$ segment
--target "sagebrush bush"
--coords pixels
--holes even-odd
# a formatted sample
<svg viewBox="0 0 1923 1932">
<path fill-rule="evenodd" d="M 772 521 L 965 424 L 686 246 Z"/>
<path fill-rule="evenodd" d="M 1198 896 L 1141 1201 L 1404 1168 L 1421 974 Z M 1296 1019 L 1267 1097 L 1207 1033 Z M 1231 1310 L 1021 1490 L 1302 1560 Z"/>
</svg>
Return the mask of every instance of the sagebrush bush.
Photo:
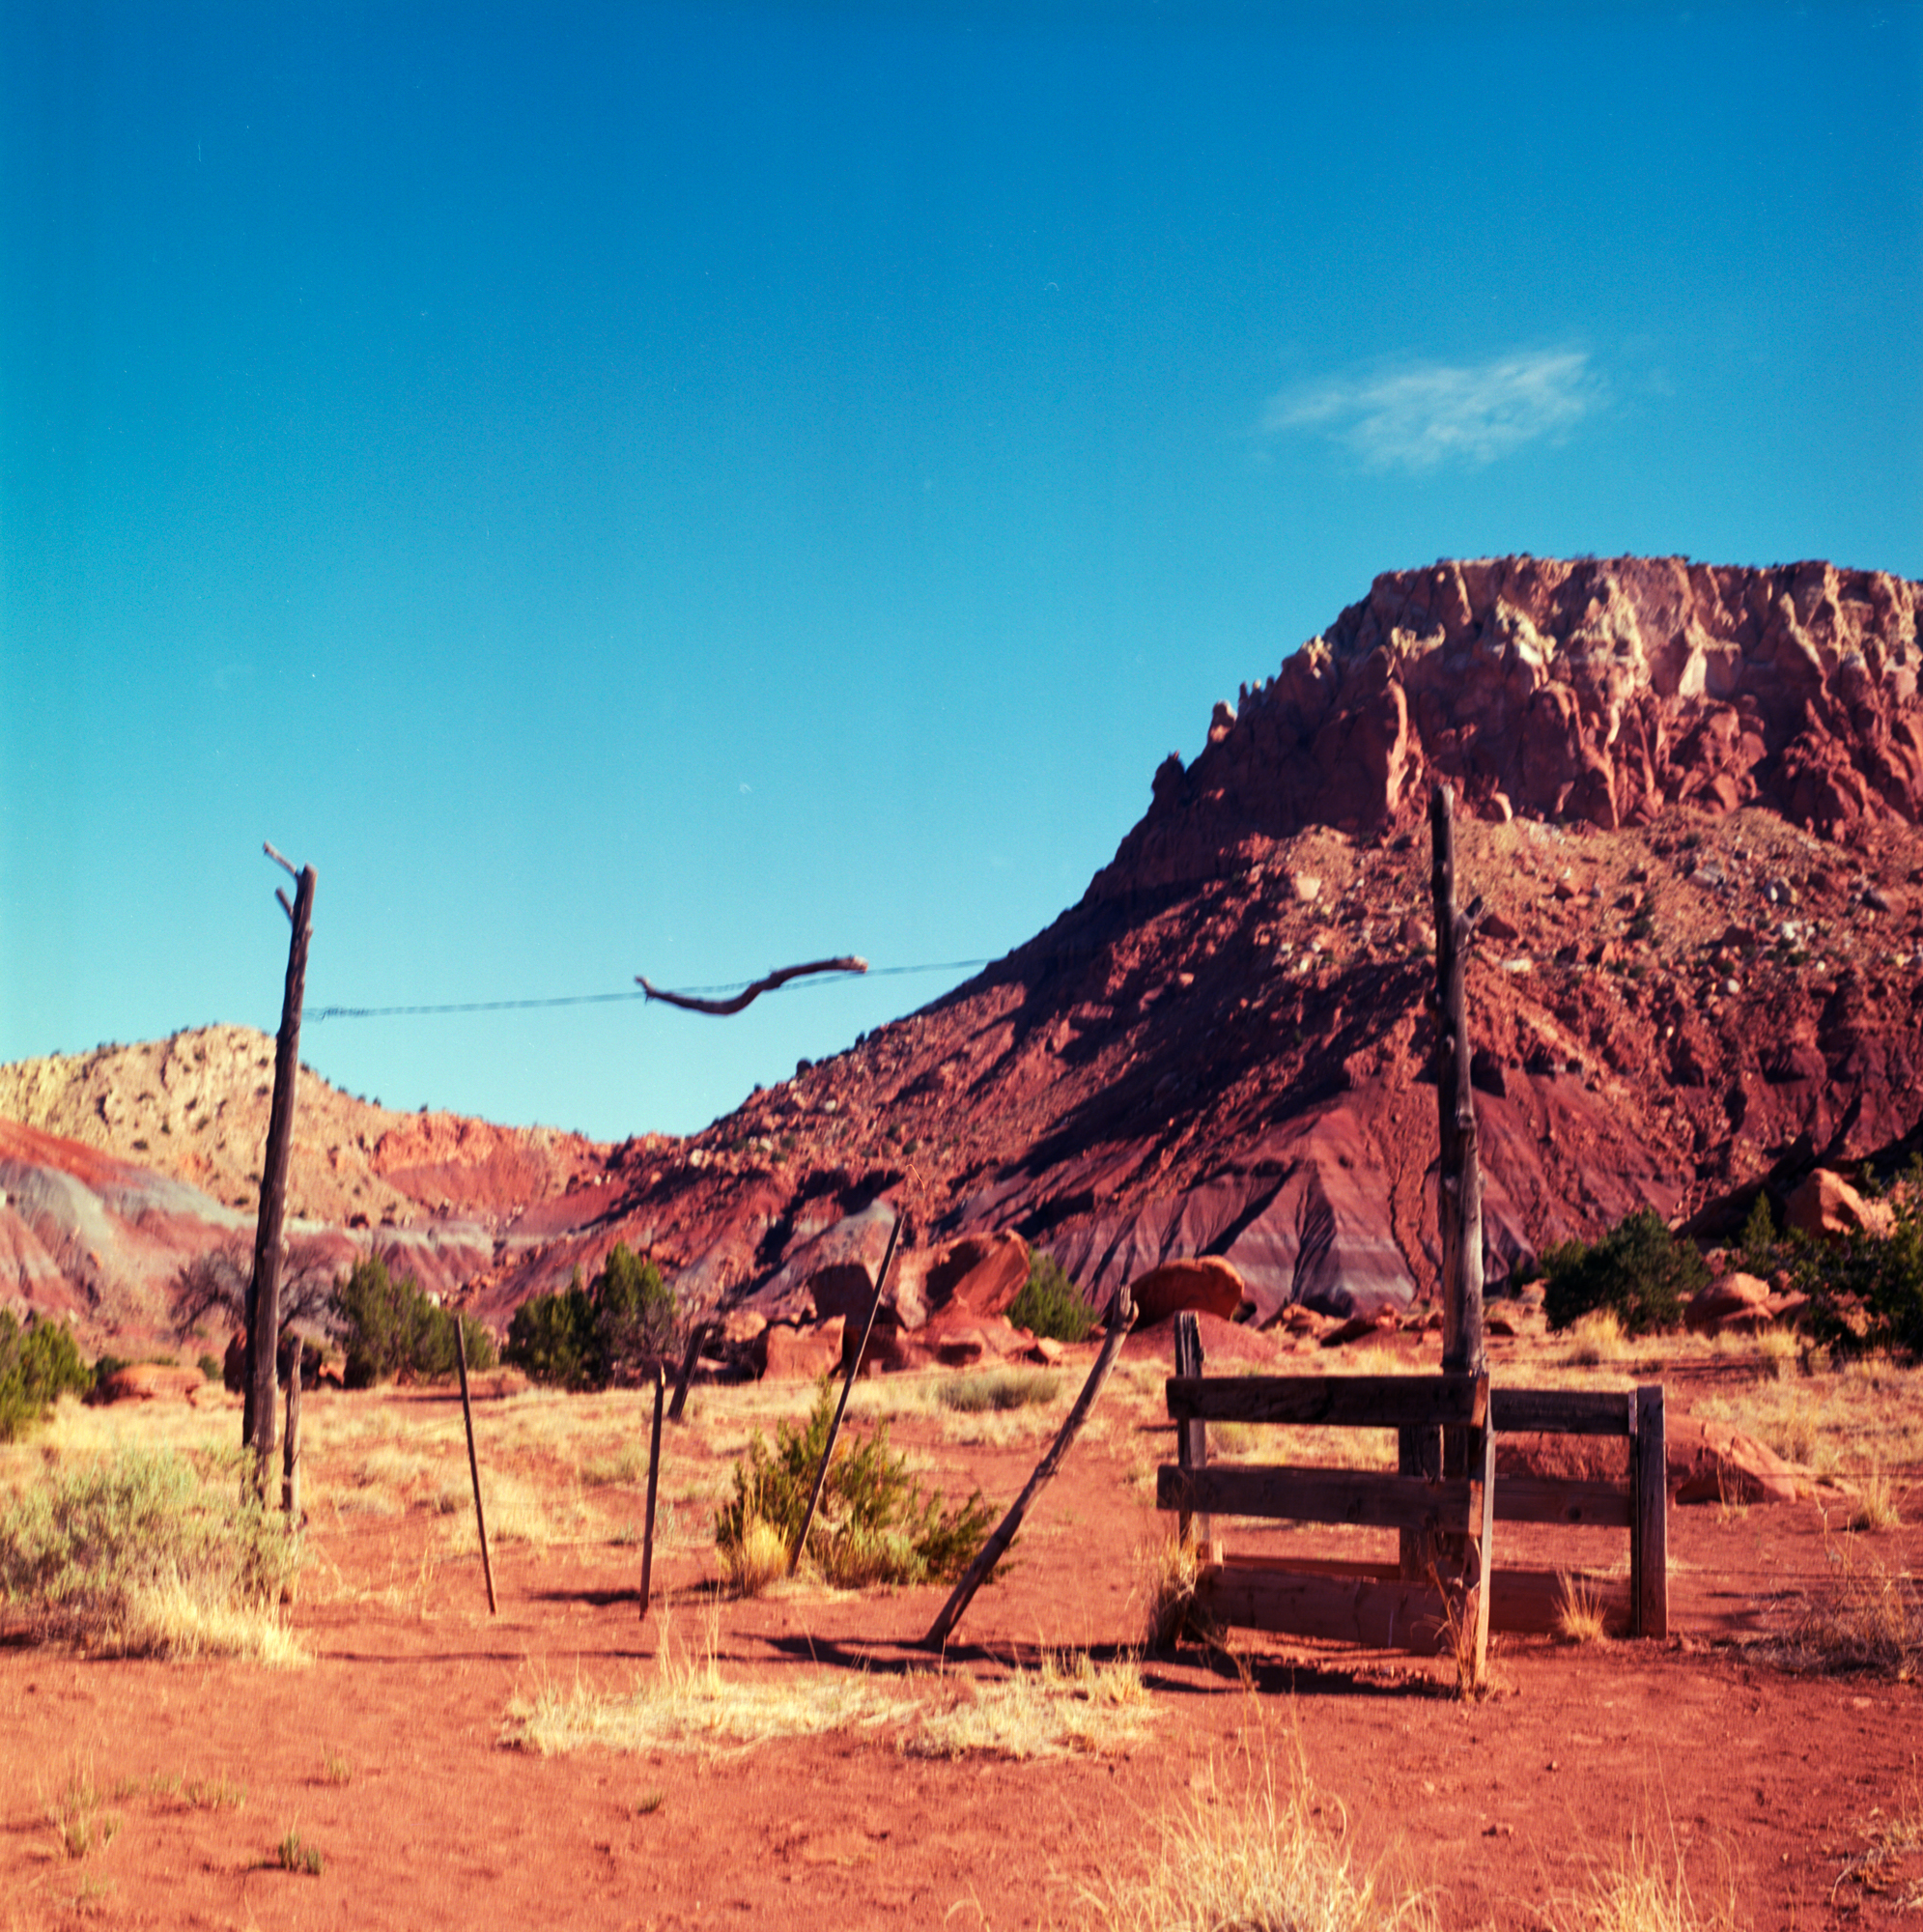
<svg viewBox="0 0 1923 1932">
<path fill-rule="evenodd" d="M 578 1389 L 604 1388 L 616 1381 L 634 1381 L 673 1351 L 682 1326 L 677 1297 L 652 1262 L 642 1261 L 617 1241 L 590 1288 L 583 1288 L 578 1265 L 568 1290 L 532 1296 L 516 1311 L 509 1331 L 504 1358 L 537 1381 Z"/>
<path fill-rule="evenodd" d="M 42 1420 L 63 1393 L 86 1394 L 93 1388 L 95 1377 L 66 1325 L 30 1317 L 24 1331 L 10 1313 L 0 1311 L 0 1441 L 14 1441 Z"/>
<path fill-rule="evenodd" d="M 438 1380 L 454 1376 L 458 1369 L 455 1316 L 430 1299 L 412 1277 L 393 1278 L 382 1259 L 373 1254 L 362 1257 L 335 1286 L 330 1311 L 342 1334 L 346 1354 L 343 1381 L 351 1388 L 363 1388 L 387 1379 Z M 474 1318 L 462 1316 L 468 1364 L 473 1370 L 493 1367 L 497 1359 L 492 1333 Z"/>
<path fill-rule="evenodd" d="M 1708 1269 L 1693 1244 L 1676 1237 L 1653 1209 L 1644 1208 L 1626 1216 L 1592 1246 L 1573 1241 L 1554 1246 L 1543 1255 L 1545 1315 L 1551 1329 L 1564 1329 L 1593 1310 L 1613 1311 L 1626 1334 L 1642 1334 L 1680 1326 L 1685 1299 L 1708 1283 Z"/>
<path fill-rule="evenodd" d="M 1014 1325 L 1040 1337 L 1074 1343 L 1084 1341 L 1093 1329 L 1096 1317 L 1053 1255 L 1037 1251 L 1032 1258 L 1028 1280 L 1007 1311 L 1007 1319 Z"/>
<path fill-rule="evenodd" d="M 829 1581 L 845 1586 L 954 1579 L 974 1557 L 987 1534 L 990 1511 L 978 1492 L 952 1510 L 945 1510 L 943 1493 L 924 1494 L 906 1469 L 906 1457 L 890 1450 L 885 1418 L 868 1435 L 843 1429 L 808 1537 L 806 1554 Z M 717 1514 L 716 1540 L 725 1565 L 735 1572 L 754 1540 L 757 1522 L 776 1533 L 783 1549 L 794 1548 L 831 1425 L 835 1397 L 833 1378 L 824 1378 L 805 1427 L 781 1422 L 772 1450 L 758 1431 L 750 1438 L 745 1456 L 733 1464 L 733 1496 Z"/>
<path fill-rule="evenodd" d="M 224 1464 L 206 1480 L 182 1456 L 126 1448 L 111 1460 L 50 1473 L 0 1512 L 0 1598 L 35 1640 L 62 1639 L 106 1653 L 190 1654 L 203 1650 L 235 1651 L 285 1662 L 292 1649 L 276 1609 L 299 1561 L 297 1542 L 280 1513 L 268 1511 L 238 1480 L 238 1466 Z"/>
</svg>

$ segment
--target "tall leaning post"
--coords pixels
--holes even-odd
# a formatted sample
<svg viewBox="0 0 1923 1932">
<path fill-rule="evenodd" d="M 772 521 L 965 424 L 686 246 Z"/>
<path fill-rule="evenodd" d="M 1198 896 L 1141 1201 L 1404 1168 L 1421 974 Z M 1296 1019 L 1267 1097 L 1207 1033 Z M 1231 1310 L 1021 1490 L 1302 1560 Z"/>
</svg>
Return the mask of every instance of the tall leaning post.
<svg viewBox="0 0 1923 1932">
<path fill-rule="evenodd" d="M 273 1094 L 263 1171 L 255 1250 L 248 1297 L 248 1397 L 243 1422 L 246 1443 L 253 1450 L 256 1492 L 265 1499 L 275 1447 L 279 1283 L 286 1189 L 295 1109 L 300 1027 L 316 875 L 312 865 L 297 870 L 270 844 L 263 845 L 267 855 L 295 876 L 297 890 L 292 903 L 279 888 L 275 893 L 292 924 L 280 1030 L 277 1037 Z"/>
</svg>

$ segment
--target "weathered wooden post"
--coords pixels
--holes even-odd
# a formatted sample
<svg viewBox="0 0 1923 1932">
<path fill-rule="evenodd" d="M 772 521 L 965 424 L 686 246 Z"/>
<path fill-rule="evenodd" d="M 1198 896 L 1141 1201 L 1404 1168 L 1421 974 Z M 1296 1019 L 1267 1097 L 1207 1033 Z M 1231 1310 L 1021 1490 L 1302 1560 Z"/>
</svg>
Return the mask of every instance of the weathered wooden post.
<svg viewBox="0 0 1923 1932">
<path fill-rule="evenodd" d="M 1457 902 L 1453 790 L 1438 783 L 1430 797 L 1431 883 L 1436 940 L 1436 1073 L 1438 1099 L 1438 1234 L 1443 1328 L 1442 1372 L 1486 1379 L 1481 1178 L 1466 1009 L 1466 958 L 1472 927 Z M 1482 1533 L 1473 1540 L 1457 1532 L 1402 1531 L 1400 1567 L 1406 1574 L 1432 1571 L 1442 1587 L 1476 1591 L 1474 1682 L 1482 1683 L 1486 1634 L 1494 1444 L 1492 1421 L 1485 1402 L 1480 1428 L 1402 1432 L 1399 1441 L 1399 1466 L 1403 1474 L 1433 1474 L 1479 1479 L 1483 1485 Z"/>
<path fill-rule="evenodd" d="M 268 842 L 263 850 L 295 878 L 297 890 L 292 903 L 281 889 L 275 893 L 292 924 L 268 1138 L 265 1153 L 253 1266 L 248 1294 L 248 1380 L 243 1415 L 243 1441 L 253 1449 L 255 1490 L 265 1502 L 275 1441 L 275 1401 L 282 1235 L 298 1068 L 298 1045 L 316 877 L 312 865 L 297 869 Z"/>
<path fill-rule="evenodd" d="M 1431 794 L 1432 879 L 1437 965 L 1438 1225 L 1443 1322 L 1443 1372 L 1482 1376 L 1486 1366 L 1483 1305 L 1484 1274 L 1481 1177 L 1471 1074 L 1471 1049 L 1466 1019 L 1465 962 L 1470 927 L 1457 905 L 1452 789 L 1441 783 Z"/>
<path fill-rule="evenodd" d="M 656 1518 L 665 1383 L 663 1367 L 657 1362 L 654 1371 L 653 1414 L 646 1492 L 638 1616 L 645 1619 L 651 1600 L 652 1555 Z"/>
<path fill-rule="evenodd" d="M 1197 1319 L 1194 1310 L 1181 1310 L 1174 1320 L 1174 1372 L 1177 1378 L 1198 1378 L 1203 1374 L 1204 1360 Z M 1207 1466 L 1206 1423 L 1200 1419 L 1189 1419 L 1176 1424 L 1177 1464 L 1185 1470 L 1202 1470 Z M 1215 1540 L 1212 1516 L 1201 1516 L 1201 1541 L 1209 1562 L 1221 1562 L 1221 1550 Z M 1186 1547 L 1195 1537 L 1197 1518 L 1186 1509 L 1178 1514 L 1177 1539 Z"/>
</svg>

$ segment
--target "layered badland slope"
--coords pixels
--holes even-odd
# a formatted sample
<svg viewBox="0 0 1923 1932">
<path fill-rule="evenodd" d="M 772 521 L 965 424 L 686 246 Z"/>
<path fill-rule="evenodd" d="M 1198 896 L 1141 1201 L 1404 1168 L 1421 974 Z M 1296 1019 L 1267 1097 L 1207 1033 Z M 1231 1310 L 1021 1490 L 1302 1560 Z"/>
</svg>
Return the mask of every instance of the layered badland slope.
<svg viewBox="0 0 1923 1932">
<path fill-rule="evenodd" d="M 906 1211 L 916 1243 L 1013 1229 L 1056 1253 L 1093 1298 L 1159 1259 L 1220 1253 L 1240 1267 L 1263 1320 L 1296 1299 L 1338 1312 L 1409 1300 L 1433 1286 L 1427 792 L 1446 779 L 1462 797 L 1461 874 L 1484 903 L 1469 977 L 1493 1277 L 1563 1236 L 1593 1233 L 1644 1202 L 1672 1216 L 1804 1164 L 1860 1159 L 1916 1128 L 1923 1027 L 1923 743 L 1917 582 L 1817 563 L 1757 571 L 1636 558 L 1561 562 L 1522 556 L 1394 574 L 1212 722 L 1202 753 L 1156 772 L 1150 808 L 1075 908 L 957 991 L 763 1093 L 697 1136 L 554 1150 L 523 1196 L 507 1185 L 512 1131 L 443 1121 L 435 1158 L 372 1157 L 361 1187 L 390 1186 L 397 1209 L 357 1236 L 423 1250 L 467 1224 L 439 1274 L 494 1318 L 620 1239 L 655 1250 L 696 1301 L 806 1289 L 811 1267 L 879 1248 L 882 1199 Z M 96 1145 L 165 1166 L 114 1124 L 108 1103 Z"/>
</svg>

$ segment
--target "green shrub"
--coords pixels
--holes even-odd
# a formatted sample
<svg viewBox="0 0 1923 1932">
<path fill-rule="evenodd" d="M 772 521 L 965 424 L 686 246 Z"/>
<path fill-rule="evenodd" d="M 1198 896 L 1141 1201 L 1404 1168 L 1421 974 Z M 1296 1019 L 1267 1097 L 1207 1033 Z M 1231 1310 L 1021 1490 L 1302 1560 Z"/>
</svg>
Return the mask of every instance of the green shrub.
<svg viewBox="0 0 1923 1932">
<path fill-rule="evenodd" d="M 96 1380 L 66 1325 L 30 1317 L 24 1331 L 10 1313 L 0 1311 L 0 1441 L 14 1441 L 43 1418 L 62 1393 L 87 1394 Z"/>
<path fill-rule="evenodd" d="M 1820 1242 L 1798 1236 L 1791 1243 L 1792 1286 L 1811 1297 L 1810 1325 L 1819 1339 L 1839 1350 L 1886 1348 L 1923 1357 L 1923 1154 L 1913 1157 L 1907 1178 L 1889 1198 L 1895 1221 L 1889 1236 L 1863 1234 Z"/>
<path fill-rule="evenodd" d="M 989 1527 L 989 1510 L 977 1491 L 967 1503 L 945 1512 L 943 1492 L 925 1495 L 906 1470 L 906 1458 L 890 1450 L 885 1418 L 866 1435 L 843 1429 L 809 1535 L 806 1553 L 830 1581 L 842 1586 L 954 1579 L 978 1550 Z M 794 1547 L 824 1449 L 835 1401 L 834 1377 L 824 1378 L 805 1428 L 780 1423 L 773 1450 L 757 1431 L 733 1469 L 733 1496 L 717 1515 L 716 1541 L 725 1562 L 731 1562 L 761 1531 L 773 1530 L 786 1549 Z"/>
<path fill-rule="evenodd" d="M 1641 1334 L 1681 1324 L 1684 1300 L 1708 1282 L 1708 1270 L 1694 1246 L 1674 1236 L 1654 1210 L 1645 1208 L 1628 1215 L 1593 1246 L 1571 1241 L 1550 1248 L 1542 1257 L 1545 1279 L 1544 1309 L 1551 1329 L 1564 1329 L 1590 1311 L 1606 1308 L 1614 1312 L 1626 1333 Z"/>
<path fill-rule="evenodd" d="M 569 1290 L 533 1295 L 514 1312 L 503 1354 L 508 1363 L 523 1370 L 535 1381 L 579 1389 L 592 1386 L 596 1349 L 594 1313 L 577 1265 Z"/>
<path fill-rule="evenodd" d="M 1035 1335 L 1069 1343 L 1084 1342 L 1094 1327 L 1095 1316 L 1055 1258 L 1046 1252 L 1033 1253 L 1027 1281 L 1006 1313 L 1011 1323 Z"/>
<path fill-rule="evenodd" d="M 223 1378 L 224 1367 L 221 1359 L 211 1353 L 203 1353 L 198 1357 L 197 1364 L 205 1379 L 212 1381 L 219 1381 Z"/>
<path fill-rule="evenodd" d="M 510 1326 L 505 1358 L 535 1380 L 575 1389 L 602 1388 L 616 1380 L 636 1381 L 650 1365 L 672 1353 L 681 1323 L 676 1294 L 651 1262 L 643 1262 L 618 1241 L 589 1289 L 583 1289 L 578 1265 L 568 1290 L 532 1296 L 517 1310 Z"/>
<path fill-rule="evenodd" d="M 458 1373 L 454 1315 L 428 1298 L 411 1276 L 394 1280 L 381 1257 L 368 1254 L 335 1285 L 330 1310 L 342 1332 L 346 1350 L 343 1382 L 353 1389 L 398 1378 L 413 1380 L 441 1380 Z M 473 1317 L 461 1317 L 470 1369 L 492 1368 L 497 1359 L 491 1332 Z"/>
<path fill-rule="evenodd" d="M 276 1608 L 297 1564 L 297 1546 L 282 1516 L 244 1493 L 234 1466 L 223 1466 L 206 1481 L 180 1456 L 126 1448 L 115 1458 L 48 1475 L 0 1512 L 0 1598 L 25 1617 L 30 1637 L 70 1639 L 91 1649 L 121 1653 L 189 1654 L 202 1649 L 236 1650 L 272 1657 L 288 1648 Z"/>
</svg>

